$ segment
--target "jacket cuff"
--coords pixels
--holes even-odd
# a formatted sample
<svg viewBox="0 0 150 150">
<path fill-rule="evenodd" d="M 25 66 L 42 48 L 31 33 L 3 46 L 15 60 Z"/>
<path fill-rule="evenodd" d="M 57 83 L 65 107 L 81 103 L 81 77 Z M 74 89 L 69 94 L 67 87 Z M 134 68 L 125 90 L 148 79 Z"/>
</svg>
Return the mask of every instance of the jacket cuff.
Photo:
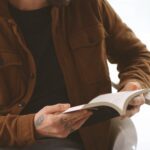
<svg viewBox="0 0 150 150">
<path fill-rule="evenodd" d="M 34 131 L 34 118 L 35 114 L 31 114 L 29 115 L 24 115 L 18 118 L 18 135 L 20 146 L 27 145 L 29 145 L 35 142 Z"/>
</svg>

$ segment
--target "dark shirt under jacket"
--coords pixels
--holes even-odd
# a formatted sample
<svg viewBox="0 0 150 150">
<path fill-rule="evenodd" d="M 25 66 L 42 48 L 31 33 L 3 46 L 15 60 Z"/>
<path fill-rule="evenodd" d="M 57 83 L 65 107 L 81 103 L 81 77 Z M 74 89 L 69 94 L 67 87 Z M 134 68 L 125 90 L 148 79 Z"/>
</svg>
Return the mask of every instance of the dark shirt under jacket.
<svg viewBox="0 0 150 150">
<path fill-rule="evenodd" d="M 35 89 L 32 97 L 29 103 L 25 109 L 23 110 L 22 114 L 33 113 L 35 113 L 46 105 L 52 105 L 52 104 L 68 102 L 68 98 L 67 95 L 64 81 L 63 76 L 56 57 L 52 39 L 51 26 L 51 24 L 50 7 L 48 7 L 36 10 L 30 11 L 22 11 L 17 9 L 10 5 L 9 5 L 11 13 L 22 32 L 26 41 L 27 45 L 31 52 L 34 58 L 36 64 L 37 72 L 37 77 Z"/>
<path fill-rule="evenodd" d="M 63 76 L 56 57 L 53 43 L 51 30 L 51 26 L 50 7 L 48 7 L 36 10 L 30 11 L 21 11 L 17 9 L 10 5 L 9 4 L 10 11 L 16 22 L 20 28 L 24 36 L 24 38 L 34 58 L 36 65 L 37 73 L 37 77 L 35 89 L 32 97 L 29 103 L 26 108 L 25 108 L 21 114 L 37 113 L 35 112 L 37 112 L 45 106 L 47 105 L 51 105 L 59 103 L 69 103 Z M 69 138 L 73 140 L 76 141 L 82 145 L 80 137 L 78 132 L 77 131 L 70 134 Z"/>
</svg>

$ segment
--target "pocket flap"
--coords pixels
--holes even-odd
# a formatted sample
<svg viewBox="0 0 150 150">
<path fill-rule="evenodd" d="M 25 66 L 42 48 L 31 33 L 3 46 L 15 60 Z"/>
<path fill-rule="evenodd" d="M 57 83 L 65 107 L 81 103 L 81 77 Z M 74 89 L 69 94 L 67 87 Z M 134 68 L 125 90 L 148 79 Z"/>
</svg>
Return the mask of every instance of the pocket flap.
<svg viewBox="0 0 150 150">
<path fill-rule="evenodd" d="M 99 42 L 100 44 L 100 41 L 104 39 L 105 35 L 105 31 L 103 26 L 100 23 L 99 25 L 91 26 L 87 28 L 82 30 L 83 31 L 80 31 L 77 33 L 72 34 L 69 39 L 70 39 L 70 45 L 72 49 L 76 49 L 81 48 L 91 47 L 98 44 Z"/>
<path fill-rule="evenodd" d="M 12 65 L 21 65 L 22 64 L 19 56 L 17 53 L 9 52 L 0 52 L 0 68 Z"/>
</svg>

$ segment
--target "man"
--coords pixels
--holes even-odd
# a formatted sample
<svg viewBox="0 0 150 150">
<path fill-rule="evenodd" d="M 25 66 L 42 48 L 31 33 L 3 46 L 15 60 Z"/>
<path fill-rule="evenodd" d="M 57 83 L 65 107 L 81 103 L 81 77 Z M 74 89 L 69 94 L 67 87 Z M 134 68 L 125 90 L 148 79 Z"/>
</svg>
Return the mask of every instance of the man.
<svg viewBox="0 0 150 150">
<path fill-rule="evenodd" d="M 111 92 L 111 83 L 107 66 L 107 58 L 113 63 L 117 63 L 119 72 L 120 81 L 119 90 L 131 90 L 149 87 L 150 73 L 150 54 L 144 45 L 139 41 L 128 27 L 124 24 L 105 0 L 71 0 L 73 1 L 57 0 L 1 0 L 0 3 L 0 99 L 0 141 L 1 149 L 22 149 L 16 147 L 20 146 L 24 149 L 49 149 L 62 150 L 60 149 L 80 150 L 84 148 L 87 150 L 107 150 L 109 143 L 109 121 L 87 127 L 81 128 L 84 123 L 93 113 L 86 111 L 76 112 L 69 114 L 60 113 L 71 106 L 86 103 L 97 95 L 105 93 Z M 131 102 L 131 106 L 124 117 L 130 117 L 139 111 L 140 107 L 144 102 L 144 98 L 142 95 L 136 98 Z M 59 103 L 67 103 L 65 104 L 57 104 Z"/>
</svg>

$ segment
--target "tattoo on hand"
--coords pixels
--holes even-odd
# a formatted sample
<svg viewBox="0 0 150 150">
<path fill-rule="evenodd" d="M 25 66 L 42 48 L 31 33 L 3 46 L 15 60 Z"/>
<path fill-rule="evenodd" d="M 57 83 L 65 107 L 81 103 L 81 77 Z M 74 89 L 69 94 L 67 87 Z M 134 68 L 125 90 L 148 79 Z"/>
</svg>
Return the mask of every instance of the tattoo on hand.
<svg viewBox="0 0 150 150">
<path fill-rule="evenodd" d="M 39 117 L 38 118 L 35 122 L 35 127 L 38 127 L 43 123 L 44 119 L 44 115 L 42 115 Z"/>
<path fill-rule="evenodd" d="M 66 130 L 67 130 L 71 128 L 72 121 L 67 122 L 65 119 L 61 119 L 60 122 L 64 127 Z"/>
</svg>

